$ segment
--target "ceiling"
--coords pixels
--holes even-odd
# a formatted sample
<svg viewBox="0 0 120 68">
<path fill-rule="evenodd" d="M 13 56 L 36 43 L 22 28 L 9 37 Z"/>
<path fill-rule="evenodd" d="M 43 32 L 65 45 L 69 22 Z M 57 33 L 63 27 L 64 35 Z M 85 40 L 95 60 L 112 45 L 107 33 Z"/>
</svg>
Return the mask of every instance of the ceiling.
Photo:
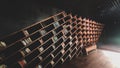
<svg viewBox="0 0 120 68">
<path fill-rule="evenodd" d="M 81 16 L 90 18 L 95 20 L 99 22 L 105 23 L 105 24 L 109 23 L 107 24 L 119 23 L 120 19 L 120 0 L 51 0 L 53 1 L 49 0 L 44 0 L 44 3 L 41 4 L 45 4 L 46 3 L 48 5 L 54 6 L 61 9 L 71 12 L 75 14 L 77 14 Z"/>
<path fill-rule="evenodd" d="M 95 20 L 99 22 L 105 23 L 105 24 L 109 23 L 113 24 L 111 23 L 118 23 L 120 21 L 119 17 L 120 19 L 120 13 L 119 15 L 120 9 L 120 0 L 31 0 L 27 2 L 23 1 L 25 0 L 15 1 L 11 2 L 11 1 L 8 2 L 7 0 L 4 0 L 4 3 L 2 1 L 0 5 L 3 4 L 6 4 L 4 5 L 2 5 L 2 7 L 6 5 L 9 3 L 11 4 L 9 5 L 15 4 L 12 6 L 10 7 L 15 7 L 14 5 L 18 5 L 19 3 L 19 6 L 15 8 L 19 8 L 21 5 L 22 7 L 21 3 L 25 5 L 28 5 L 29 3 L 34 4 L 39 6 L 43 5 L 46 6 L 50 6 L 65 10 L 65 11 L 69 12 L 73 12 L 71 13 L 76 14 L 83 17 L 87 17 L 91 19 Z M 4 8 L 6 8 L 5 6 Z"/>
</svg>

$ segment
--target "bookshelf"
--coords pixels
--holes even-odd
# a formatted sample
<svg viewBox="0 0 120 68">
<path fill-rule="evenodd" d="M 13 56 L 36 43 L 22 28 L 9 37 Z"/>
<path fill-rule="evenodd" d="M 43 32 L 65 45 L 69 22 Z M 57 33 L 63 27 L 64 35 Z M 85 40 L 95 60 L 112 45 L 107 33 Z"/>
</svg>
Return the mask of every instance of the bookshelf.
<svg viewBox="0 0 120 68">
<path fill-rule="evenodd" d="M 38 67 L 47 68 L 53 68 L 70 60 L 77 56 L 84 54 L 87 54 L 94 49 L 96 49 L 96 44 L 100 36 L 101 32 L 103 28 L 103 24 L 97 23 L 94 21 L 84 18 L 82 19 L 81 17 L 73 16 L 72 14 L 68 14 L 63 11 L 57 14 L 38 22 L 34 23 L 34 24 L 22 29 L 7 36 L 1 39 L 0 40 L 0 65 L 5 65 L 10 68 L 40 68 Z"/>
</svg>

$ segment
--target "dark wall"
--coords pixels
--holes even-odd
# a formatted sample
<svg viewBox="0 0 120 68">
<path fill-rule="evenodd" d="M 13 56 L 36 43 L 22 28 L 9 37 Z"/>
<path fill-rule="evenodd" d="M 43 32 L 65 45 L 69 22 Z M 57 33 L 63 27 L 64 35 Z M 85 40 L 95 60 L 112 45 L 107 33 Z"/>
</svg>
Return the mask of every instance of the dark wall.
<svg viewBox="0 0 120 68">
<path fill-rule="evenodd" d="M 34 23 L 41 20 L 53 15 L 61 11 L 62 10 L 59 10 L 53 7 L 41 4 L 40 3 L 35 1 L 36 2 L 32 1 L 27 2 L 21 1 L 15 1 L 17 2 L 13 1 L 15 2 L 8 1 L 4 1 L 6 2 L 2 2 L 0 10 L 0 37 L 8 35 L 8 34 L 16 31 L 21 29 Z"/>
<path fill-rule="evenodd" d="M 101 8 L 99 17 L 101 22 L 102 22 L 106 25 L 105 26 L 103 33 L 99 42 L 103 44 L 107 45 L 111 44 L 109 45 L 119 45 L 120 47 L 120 16 L 119 11 L 120 13 L 120 7 L 117 6 L 120 5 L 120 3 L 119 5 L 120 1 L 114 0 L 112 1 L 110 1 L 106 2 L 107 6 L 105 6 L 102 8 Z"/>
<path fill-rule="evenodd" d="M 106 45 L 120 45 L 120 23 L 118 22 L 114 22 L 112 23 L 106 24 L 103 31 L 99 41 L 99 44 Z"/>
<path fill-rule="evenodd" d="M 0 2 L 1 3 L 0 6 L 0 37 L 4 36 L 8 34 L 18 30 L 43 19 L 55 14 L 56 13 L 60 12 L 60 11 L 64 10 L 68 12 L 73 12 L 71 13 L 76 14 L 80 16 L 89 18 L 102 23 L 106 25 L 105 26 L 102 34 L 98 43 L 103 45 L 105 44 L 109 44 L 120 45 L 120 20 L 119 7 L 113 9 L 113 5 L 109 6 L 110 2 L 112 3 L 112 1 L 108 1 L 108 3 L 104 0 L 75 0 L 77 1 L 69 0 L 59 0 L 61 1 L 53 0 L 35 0 L 26 2 L 21 0 L 20 1 L 16 1 L 12 2 L 10 1 Z M 106 5 L 107 3 L 107 7 Z M 61 9 L 63 10 L 60 10 Z"/>
</svg>

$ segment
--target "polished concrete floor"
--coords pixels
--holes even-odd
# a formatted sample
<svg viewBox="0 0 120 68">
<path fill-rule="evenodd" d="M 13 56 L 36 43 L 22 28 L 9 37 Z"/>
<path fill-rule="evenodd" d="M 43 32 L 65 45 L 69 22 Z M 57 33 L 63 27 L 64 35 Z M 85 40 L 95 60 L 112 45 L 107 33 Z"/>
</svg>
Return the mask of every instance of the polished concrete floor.
<svg viewBox="0 0 120 68">
<path fill-rule="evenodd" d="M 106 50 L 98 49 L 94 52 L 93 52 L 87 56 L 81 56 L 77 57 L 69 62 L 66 63 L 60 66 L 59 68 L 120 68 L 120 53 L 112 51 Z"/>
</svg>

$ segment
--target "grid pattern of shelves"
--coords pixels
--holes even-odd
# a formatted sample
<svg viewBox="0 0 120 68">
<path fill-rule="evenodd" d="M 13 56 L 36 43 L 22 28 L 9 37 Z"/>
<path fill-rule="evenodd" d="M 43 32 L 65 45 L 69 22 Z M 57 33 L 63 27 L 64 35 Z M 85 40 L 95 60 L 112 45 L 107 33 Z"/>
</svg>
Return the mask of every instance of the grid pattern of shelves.
<svg viewBox="0 0 120 68">
<path fill-rule="evenodd" d="M 57 14 L 41 21 L 36 23 L 21 30 L 11 34 L 8 36 L 2 39 L 1 38 L 0 45 L 2 49 L 0 51 L 0 64 L 3 65 L 7 65 L 8 68 L 40 68 L 38 67 L 47 68 L 51 68 L 55 67 L 59 64 L 61 64 L 67 61 L 72 59 L 72 58 L 81 54 L 84 47 L 92 45 L 96 43 L 97 42 L 102 30 L 103 26 L 102 24 L 94 22 L 95 21 L 89 21 L 86 19 L 77 18 L 76 16 L 72 16 L 71 14 L 66 14 L 63 10 L 63 12 Z M 88 24 L 90 25 L 85 25 Z"/>
<path fill-rule="evenodd" d="M 103 29 L 103 27 L 104 25 L 96 22 L 94 21 L 88 20 L 90 19 L 83 18 L 81 24 L 82 22 L 82 29 L 83 27 L 82 31 L 83 35 L 82 34 L 83 42 L 84 48 L 83 46 L 84 50 L 83 53 L 87 54 L 91 51 L 95 49 L 96 49 L 97 45 L 96 47 L 96 44 L 100 36 Z"/>
</svg>

